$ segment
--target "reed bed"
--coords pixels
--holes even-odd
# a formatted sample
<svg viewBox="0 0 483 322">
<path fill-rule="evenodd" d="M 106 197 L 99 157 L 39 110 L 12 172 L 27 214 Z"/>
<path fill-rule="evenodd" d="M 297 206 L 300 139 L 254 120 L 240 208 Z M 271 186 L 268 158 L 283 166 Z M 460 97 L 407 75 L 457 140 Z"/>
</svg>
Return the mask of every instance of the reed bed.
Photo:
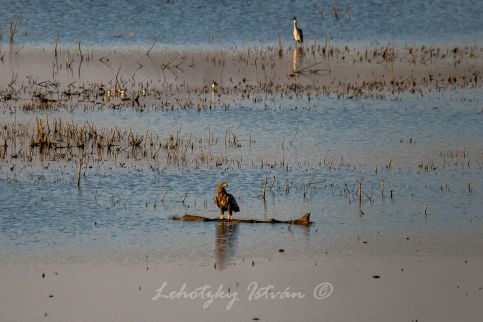
<svg viewBox="0 0 483 322">
<path fill-rule="evenodd" d="M 51 120 L 37 117 L 34 124 L 20 124 L 14 121 L 4 125 L 0 133 L 0 160 L 8 161 L 14 159 L 27 163 L 46 160 L 55 161 L 78 162 L 87 157 L 98 162 L 110 162 L 114 161 L 114 165 L 121 166 L 128 160 L 132 162 L 147 162 L 158 167 L 190 168 L 195 169 L 203 167 L 242 167 L 243 159 L 237 152 L 242 146 L 240 137 L 232 130 L 227 130 L 224 137 L 215 136 L 211 131 L 206 137 L 198 137 L 178 131 L 170 133 L 165 138 L 160 138 L 157 134 L 147 131 L 143 133 L 136 133 L 130 129 L 108 128 L 99 129 L 89 122 L 78 123 L 57 119 Z"/>
<path fill-rule="evenodd" d="M 119 54 L 113 51 L 99 53 L 82 47 L 80 43 L 73 49 L 61 48 L 56 40 L 52 54 L 52 68 L 50 77 L 40 78 L 36 75 L 20 76 L 16 70 L 2 76 L 0 91 L 3 113 L 14 113 L 19 109 L 38 115 L 46 115 L 55 110 L 120 109 L 133 109 L 140 113 L 147 110 L 164 111 L 187 109 L 202 110 L 240 108 L 246 105 L 277 109 L 276 100 L 311 100 L 324 95 L 339 99 L 398 99 L 405 94 L 421 96 L 433 93 L 481 87 L 481 48 L 473 46 L 448 48 L 418 47 L 399 48 L 391 44 L 374 48 L 359 48 L 339 47 L 327 40 L 321 43 L 309 43 L 294 51 L 297 62 L 295 68 L 279 71 L 291 61 L 293 48 L 282 45 L 233 51 L 227 50 L 206 51 L 197 57 L 184 53 L 159 54 L 151 47 L 134 69 L 129 69 L 119 61 Z M 356 172 L 362 167 L 358 160 L 349 160 L 337 155 L 326 156 L 317 162 L 302 159 L 295 162 L 287 157 L 289 147 L 297 144 L 297 132 L 286 138 L 274 138 L 274 142 L 280 145 L 279 150 L 270 155 L 251 155 L 250 148 L 258 141 L 256 135 L 244 136 L 229 128 L 217 134 L 210 132 L 198 137 L 180 130 L 173 130 L 163 137 L 153 132 L 140 132 L 127 128 L 99 128 L 88 122 L 76 122 L 39 116 L 32 124 L 21 124 L 14 121 L 0 123 L 0 167 L 2 171 L 16 165 L 47 164 L 51 167 L 68 162 L 75 166 L 78 185 L 89 164 L 103 164 L 110 168 L 122 168 L 128 165 L 142 165 L 151 170 L 158 171 L 171 168 L 189 171 L 204 168 L 221 170 L 240 169 L 262 170 L 267 174 L 260 181 L 260 198 L 267 201 L 273 193 L 288 194 L 296 192 L 305 200 L 324 192 L 338 193 L 350 203 L 357 205 L 359 215 L 366 214 L 378 191 L 383 199 L 397 200 L 399 191 L 383 180 L 386 174 L 400 171 L 396 160 L 385 161 L 374 169 L 374 176 L 378 177 L 377 183 L 368 183 L 362 179 L 349 182 L 323 182 L 315 178 L 295 186 L 289 176 L 296 169 Z M 420 160 L 414 160 L 414 166 L 403 170 L 423 175 L 432 172 L 452 170 L 465 171 L 481 171 L 483 163 L 482 156 L 460 151 L 451 150 Z M 228 73 L 220 80 L 205 79 L 201 82 L 191 81 L 191 76 L 198 73 L 202 65 L 216 71 L 237 68 L 255 71 L 238 77 L 236 73 Z M 113 74 L 102 80 L 81 77 L 83 68 L 93 68 L 107 65 Z M 147 67 L 147 60 L 154 61 L 161 76 L 159 81 L 147 78 L 142 73 Z M 366 71 L 360 75 L 353 74 L 349 77 L 337 77 L 340 68 L 351 71 Z M 463 190 L 473 193 L 479 184 L 470 181 Z M 439 190 L 449 191 L 448 183 L 442 183 Z M 402 73 L 396 70 L 412 68 L 416 72 Z M 278 171 L 284 171 L 285 176 L 274 175 Z M 372 70 L 384 71 L 381 75 Z"/>
<path fill-rule="evenodd" d="M 297 143 L 297 132 L 284 139 L 280 137 L 281 143 L 276 150 L 264 155 L 263 150 L 256 153 L 252 152 L 253 144 L 257 145 L 257 137 L 250 132 L 249 137 L 242 136 L 232 129 L 226 128 L 224 133 L 209 131 L 204 135 L 195 136 L 191 133 L 174 130 L 161 138 L 157 133 L 148 131 L 140 133 L 128 128 L 99 128 L 88 122 L 78 122 L 37 117 L 34 123 L 21 124 L 15 121 L 0 125 L 0 165 L 15 160 L 26 163 L 33 163 L 47 160 L 52 161 L 77 162 L 87 157 L 99 163 L 106 163 L 114 167 L 121 167 L 127 162 L 145 164 L 150 167 L 160 169 L 170 167 L 181 169 L 217 168 L 222 170 L 235 169 L 262 169 L 271 170 L 282 169 L 289 173 L 294 169 L 338 171 L 351 172 L 368 168 L 356 160 L 348 160 L 336 154 L 325 156 L 316 162 L 303 159 L 295 161 L 287 157 Z M 483 165 L 482 155 L 474 152 L 470 153 L 465 150 L 441 151 L 431 159 L 414 160 L 414 167 L 409 167 L 407 171 L 422 172 L 456 170 L 462 171 L 481 170 Z M 397 160 L 391 160 L 386 165 L 381 164 L 373 170 L 376 175 L 388 171 L 397 171 Z"/>
<path fill-rule="evenodd" d="M 329 41 L 308 43 L 299 49 L 279 45 L 243 50 L 221 50 L 202 52 L 198 55 L 186 53 L 175 53 L 142 55 L 146 61 L 135 58 L 128 72 L 121 54 L 114 52 L 96 52 L 81 48 L 80 42 L 75 49 L 59 47 L 57 39 L 52 52 L 44 51 L 43 55 L 52 55 L 52 70 L 49 78 L 40 79 L 34 75 L 21 76 L 12 68 L 12 73 L 3 75 L 0 90 L 0 96 L 7 108 L 20 108 L 26 110 L 89 108 L 109 109 L 132 108 L 141 112 L 147 109 L 166 110 L 193 108 L 199 110 L 220 107 L 226 109 L 244 102 L 267 103 L 265 107 L 270 108 L 269 102 L 275 98 L 292 99 L 309 99 L 326 96 L 342 99 L 397 99 L 406 94 L 422 96 L 430 94 L 469 88 L 481 88 L 481 64 L 480 57 L 483 49 L 475 46 L 446 48 L 428 47 L 415 47 L 399 48 L 392 44 L 373 48 L 359 48 L 339 47 Z M 114 74 L 111 78 L 100 81 L 82 75 L 82 68 L 105 68 L 106 63 Z M 223 73 L 223 79 L 213 83 L 212 79 L 196 80 L 201 68 L 211 70 L 213 74 Z M 145 74 L 147 64 L 153 64 L 153 60 L 161 77 L 162 82 L 156 82 Z M 293 67 L 291 71 L 285 69 L 292 56 L 283 54 L 295 50 Z M 246 76 L 223 72 L 227 68 L 232 70 L 241 69 Z"/>
</svg>

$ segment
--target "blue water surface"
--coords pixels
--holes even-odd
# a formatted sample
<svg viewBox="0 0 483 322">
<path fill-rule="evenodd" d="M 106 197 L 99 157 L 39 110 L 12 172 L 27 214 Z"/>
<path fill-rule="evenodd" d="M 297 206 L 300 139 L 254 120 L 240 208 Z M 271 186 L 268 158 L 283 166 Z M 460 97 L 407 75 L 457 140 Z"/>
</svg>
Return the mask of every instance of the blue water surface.
<svg viewBox="0 0 483 322">
<path fill-rule="evenodd" d="M 483 34 L 483 2 L 474 0 L 406 1 L 383 0 L 363 1 L 350 0 L 344 1 L 322 0 L 286 1 L 270 1 L 238 0 L 232 1 L 164 0 L 131 1 L 125 0 L 67 1 L 30 1 L 26 0 L 14 1 L 0 0 L 0 22 L 3 27 L 4 41 L 8 39 L 8 16 L 20 15 L 15 41 L 19 43 L 40 45 L 53 44 L 58 35 L 62 44 L 72 44 L 79 41 L 90 46 L 148 46 L 159 37 L 159 44 L 171 46 L 244 46 L 248 44 L 271 43 L 292 41 L 292 25 L 290 19 L 296 15 L 307 40 L 323 40 L 327 37 L 340 42 L 384 43 L 388 42 L 403 43 L 471 43 L 481 41 Z"/>
</svg>

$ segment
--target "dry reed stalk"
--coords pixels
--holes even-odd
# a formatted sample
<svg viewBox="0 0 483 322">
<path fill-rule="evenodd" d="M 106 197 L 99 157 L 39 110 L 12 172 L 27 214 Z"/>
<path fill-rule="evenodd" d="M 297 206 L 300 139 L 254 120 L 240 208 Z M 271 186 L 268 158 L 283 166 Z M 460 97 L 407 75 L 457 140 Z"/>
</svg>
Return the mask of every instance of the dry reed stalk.
<svg viewBox="0 0 483 322">
<path fill-rule="evenodd" d="M 78 188 L 80 188 L 80 184 L 81 170 L 83 162 L 84 156 L 83 154 L 80 160 L 79 159 L 79 164 L 77 174 L 77 184 Z"/>
<path fill-rule="evenodd" d="M 58 45 L 59 36 L 58 34 L 55 42 L 54 53 L 55 58 L 57 59 L 58 55 L 58 49 L 57 51 Z"/>
<path fill-rule="evenodd" d="M 151 50 L 155 47 L 156 44 L 159 40 L 161 36 L 162 35 L 158 35 L 158 36 L 152 45 L 146 53 L 147 56 L 151 56 L 150 55 Z"/>
<path fill-rule="evenodd" d="M 9 16 L 9 41 L 12 43 L 14 41 L 14 37 L 16 33 L 16 30 L 18 22 L 20 18 L 20 15 L 16 14 L 12 16 Z"/>
<path fill-rule="evenodd" d="M 266 199 L 267 183 L 268 179 L 267 181 L 267 177 L 265 177 L 264 182 L 263 197 L 264 202 Z"/>
<path fill-rule="evenodd" d="M 359 209 L 360 215 L 364 215 L 365 214 L 362 209 L 362 195 L 363 191 L 362 188 L 362 184 L 360 181 L 358 186 L 359 202 Z"/>
<path fill-rule="evenodd" d="M 81 63 L 84 59 L 84 56 L 81 49 L 81 42 L 79 39 L 78 44 L 78 49 L 80 57 Z"/>
</svg>

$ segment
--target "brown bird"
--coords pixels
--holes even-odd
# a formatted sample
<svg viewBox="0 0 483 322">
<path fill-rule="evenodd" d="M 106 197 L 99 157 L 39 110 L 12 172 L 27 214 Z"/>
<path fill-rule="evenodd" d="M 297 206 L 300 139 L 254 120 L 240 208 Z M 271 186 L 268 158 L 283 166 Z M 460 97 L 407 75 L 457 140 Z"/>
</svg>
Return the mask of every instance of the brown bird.
<svg viewBox="0 0 483 322">
<path fill-rule="evenodd" d="M 229 185 L 224 182 L 218 184 L 217 189 L 217 193 L 214 199 L 215 204 L 219 207 L 221 212 L 219 217 L 220 221 L 224 219 L 224 212 L 228 210 L 228 215 L 227 220 L 231 220 L 232 212 L 239 212 L 240 209 L 234 197 L 230 194 L 226 192 L 225 188 Z"/>
</svg>

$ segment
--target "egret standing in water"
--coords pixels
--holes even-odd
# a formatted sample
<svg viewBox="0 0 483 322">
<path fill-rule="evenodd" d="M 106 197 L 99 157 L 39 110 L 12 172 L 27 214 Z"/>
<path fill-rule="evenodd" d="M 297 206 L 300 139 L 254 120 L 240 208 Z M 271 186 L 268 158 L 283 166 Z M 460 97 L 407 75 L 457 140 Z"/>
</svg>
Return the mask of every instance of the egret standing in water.
<svg viewBox="0 0 483 322">
<path fill-rule="evenodd" d="M 303 43 L 303 33 L 302 29 L 298 28 L 297 25 L 297 21 L 295 15 L 293 18 L 293 36 L 297 44 L 298 43 Z"/>
</svg>

